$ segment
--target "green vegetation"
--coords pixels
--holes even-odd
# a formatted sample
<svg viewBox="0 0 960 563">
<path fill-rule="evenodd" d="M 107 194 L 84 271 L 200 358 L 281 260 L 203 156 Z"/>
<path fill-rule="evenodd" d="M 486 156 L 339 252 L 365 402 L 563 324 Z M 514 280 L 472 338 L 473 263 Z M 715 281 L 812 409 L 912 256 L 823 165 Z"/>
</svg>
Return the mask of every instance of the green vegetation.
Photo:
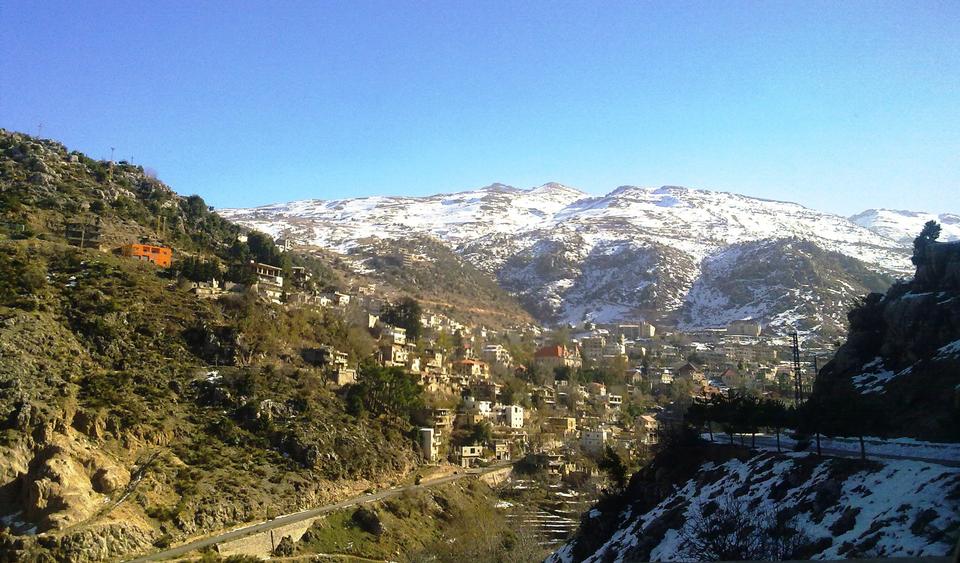
<svg viewBox="0 0 960 563">
<path fill-rule="evenodd" d="M 470 480 L 437 488 L 409 491 L 373 506 L 336 512 L 314 523 L 296 546 L 296 555 L 304 557 L 314 554 L 335 554 L 382 560 L 459 562 L 464 561 L 489 562 L 509 562 L 541 561 L 546 554 L 531 534 L 511 528 L 504 517 L 493 505 L 496 495 L 480 481 Z"/>
<path fill-rule="evenodd" d="M 53 531 L 41 545 L 33 538 L 17 539 L 13 559 L 72 558 L 94 547 L 85 531 L 88 519 L 109 529 L 102 536 L 130 539 L 102 548 L 106 559 L 121 557 L 110 549 L 141 550 L 178 541 L 184 537 L 333 500 L 345 492 L 343 482 L 361 487 L 394 480 L 414 469 L 417 457 L 411 436 L 410 413 L 421 405 L 418 386 L 394 374 L 365 371 L 358 389 L 364 409 L 348 410 L 348 400 L 329 389 L 323 372 L 303 360 L 307 350 L 331 345 L 357 363 L 374 351 L 371 336 L 330 310 L 284 307 L 264 302 L 253 293 L 232 293 L 210 300 L 195 297 L 187 284 L 242 272 L 245 260 L 267 261 L 285 268 L 304 266 L 323 287 L 336 279 L 319 259 L 278 252 L 269 237 L 252 232 L 242 244 L 239 228 L 215 215 L 199 196 L 181 198 L 136 166 L 94 161 L 54 143 L 3 131 L 0 135 L 0 358 L 0 476 L 3 484 L 19 483 L 0 490 L 0 502 L 23 508 L 32 520 Z M 104 251 L 138 239 L 174 246 L 176 266 L 168 271 L 112 253 L 67 245 L 63 225 L 70 220 L 97 224 Z M 56 481 L 43 498 L 28 497 L 23 490 Z M 379 381 L 388 383 L 390 393 L 372 390 Z M 78 475 L 58 473 L 60 467 L 77 468 Z M 119 509 L 103 501 L 125 499 Z M 140 472 L 127 492 L 130 472 Z"/>
<path fill-rule="evenodd" d="M 416 341 L 420 337 L 421 331 L 421 320 L 422 310 L 419 303 L 416 300 L 409 297 L 405 297 L 397 302 L 386 307 L 382 311 L 380 315 L 380 320 L 385 323 L 390 324 L 405 329 L 407 338 L 412 341 Z"/>
<path fill-rule="evenodd" d="M 424 407 L 423 390 L 410 374 L 398 367 L 383 367 L 368 361 L 359 370 L 357 383 L 350 386 L 347 392 L 347 402 L 350 412 L 356 414 L 369 413 L 376 416 L 388 415 L 412 422 L 417 413 Z"/>
</svg>

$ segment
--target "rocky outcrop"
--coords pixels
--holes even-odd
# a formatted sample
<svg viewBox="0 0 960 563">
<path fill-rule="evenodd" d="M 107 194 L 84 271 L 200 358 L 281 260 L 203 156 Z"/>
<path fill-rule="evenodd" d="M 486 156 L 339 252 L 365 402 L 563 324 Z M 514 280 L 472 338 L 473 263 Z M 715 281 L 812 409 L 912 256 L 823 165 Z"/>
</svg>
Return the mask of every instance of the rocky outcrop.
<svg viewBox="0 0 960 563">
<path fill-rule="evenodd" d="M 157 535 L 154 531 L 128 521 L 114 521 L 90 526 L 60 535 L 48 534 L 23 538 L 5 538 L 0 535 L 0 560 L 21 561 L 44 561 L 51 560 L 78 563 L 119 560 L 126 554 L 141 552 L 150 548 Z"/>
<path fill-rule="evenodd" d="M 20 503 L 26 519 L 36 524 L 40 531 L 63 529 L 68 526 L 85 520 L 96 514 L 103 505 L 107 495 L 114 493 L 126 486 L 130 479 L 129 472 L 78 436 L 55 434 L 45 439 L 46 445 L 36 453 L 29 465 L 28 471 L 19 478 L 21 484 Z"/>
<path fill-rule="evenodd" d="M 921 259 L 913 280 L 896 284 L 884 294 L 872 294 L 849 314 L 850 330 L 848 337 L 835 356 L 818 374 L 814 397 L 826 402 L 852 389 L 882 413 L 868 431 L 933 440 L 960 440 L 960 242 L 931 244 Z"/>
</svg>

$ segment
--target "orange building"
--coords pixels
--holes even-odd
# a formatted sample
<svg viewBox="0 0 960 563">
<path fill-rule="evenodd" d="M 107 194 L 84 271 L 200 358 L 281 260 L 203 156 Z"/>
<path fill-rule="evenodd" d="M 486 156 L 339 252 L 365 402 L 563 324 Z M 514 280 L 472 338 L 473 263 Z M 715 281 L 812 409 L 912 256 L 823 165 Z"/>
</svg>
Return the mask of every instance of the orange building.
<svg viewBox="0 0 960 563">
<path fill-rule="evenodd" d="M 122 255 L 135 258 L 141 260 L 149 261 L 160 267 L 167 268 L 171 266 L 172 258 L 172 249 L 168 247 L 143 244 L 129 244 L 122 246 L 121 251 Z"/>
</svg>

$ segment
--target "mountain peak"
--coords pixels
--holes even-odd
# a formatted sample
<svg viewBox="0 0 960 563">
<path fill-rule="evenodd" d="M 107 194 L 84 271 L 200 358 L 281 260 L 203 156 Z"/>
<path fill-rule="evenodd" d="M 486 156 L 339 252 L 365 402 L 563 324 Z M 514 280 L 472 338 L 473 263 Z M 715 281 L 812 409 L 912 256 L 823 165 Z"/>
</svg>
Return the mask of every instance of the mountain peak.
<svg viewBox="0 0 960 563">
<path fill-rule="evenodd" d="M 556 182 L 549 182 L 539 186 L 531 188 L 527 191 L 532 192 L 537 192 L 560 193 L 577 195 L 584 198 L 587 194 L 578 189 Z"/>
<path fill-rule="evenodd" d="M 516 187 L 498 182 L 495 182 L 491 184 L 483 187 L 477 191 L 502 192 L 508 192 L 512 193 L 520 190 Z"/>
</svg>

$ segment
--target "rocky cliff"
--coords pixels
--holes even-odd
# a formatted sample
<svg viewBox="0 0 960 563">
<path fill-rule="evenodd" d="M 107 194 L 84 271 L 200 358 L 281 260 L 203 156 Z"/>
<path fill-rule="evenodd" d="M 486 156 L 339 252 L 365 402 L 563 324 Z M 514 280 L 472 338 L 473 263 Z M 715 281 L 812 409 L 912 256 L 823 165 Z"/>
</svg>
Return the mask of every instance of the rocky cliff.
<svg viewBox="0 0 960 563">
<path fill-rule="evenodd" d="M 914 279 L 893 285 L 885 294 L 871 294 L 849 315 L 851 332 L 835 356 L 819 373 L 813 397 L 826 403 L 851 391 L 880 415 L 872 417 L 868 431 L 933 440 L 960 440 L 960 242 L 941 243 L 933 242 L 919 260 Z"/>
</svg>

